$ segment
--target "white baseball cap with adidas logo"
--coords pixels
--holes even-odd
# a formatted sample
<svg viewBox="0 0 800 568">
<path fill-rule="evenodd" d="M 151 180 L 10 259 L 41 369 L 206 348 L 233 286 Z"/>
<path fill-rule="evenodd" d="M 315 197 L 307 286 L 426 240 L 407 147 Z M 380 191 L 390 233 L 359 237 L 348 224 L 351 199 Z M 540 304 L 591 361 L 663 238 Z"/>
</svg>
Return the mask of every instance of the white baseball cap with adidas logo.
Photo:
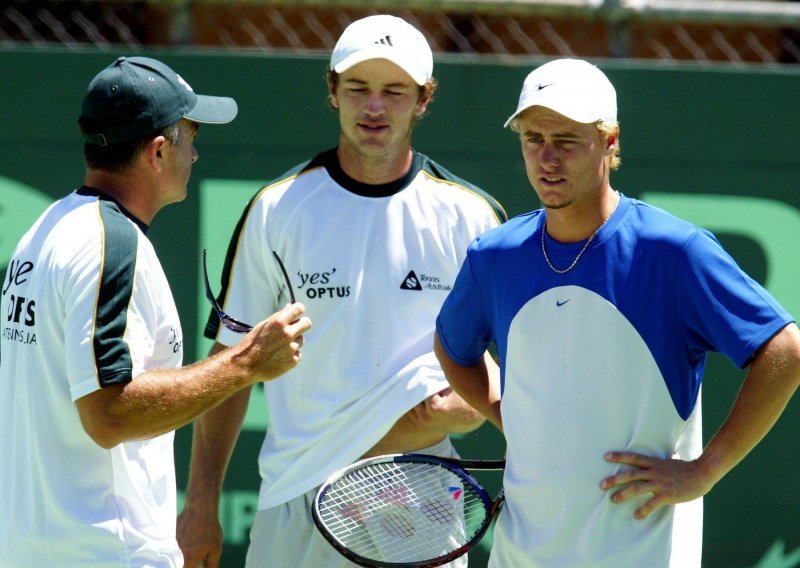
<svg viewBox="0 0 800 568">
<path fill-rule="evenodd" d="M 399 17 L 388 15 L 373 15 L 356 21 L 347 26 L 340 37 L 332 53 L 330 64 L 330 69 L 340 74 L 360 62 L 372 59 L 385 59 L 394 63 L 404 70 L 419 85 L 423 85 L 432 78 L 433 66 L 433 57 L 431 49 L 425 37 L 418 29 Z"/>
</svg>

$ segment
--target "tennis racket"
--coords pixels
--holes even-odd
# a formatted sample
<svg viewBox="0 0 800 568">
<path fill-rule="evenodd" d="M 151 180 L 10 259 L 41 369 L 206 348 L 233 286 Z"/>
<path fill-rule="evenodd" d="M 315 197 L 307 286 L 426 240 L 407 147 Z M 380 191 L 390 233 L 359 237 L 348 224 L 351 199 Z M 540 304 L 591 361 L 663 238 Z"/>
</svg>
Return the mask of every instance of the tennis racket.
<svg viewBox="0 0 800 568">
<path fill-rule="evenodd" d="M 361 566 L 376 567 L 433 567 L 447 563 L 465 554 L 481 540 L 504 501 L 503 490 L 493 501 L 484 488 L 466 469 L 495 470 L 505 468 L 505 460 L 457 460 L 421 454 L 393 454 L 361 460 L 335 473 L 318 490 L 312 508 L 312 516 L 317 527 L 334 548 L 351 561 Z"/>
</svg>

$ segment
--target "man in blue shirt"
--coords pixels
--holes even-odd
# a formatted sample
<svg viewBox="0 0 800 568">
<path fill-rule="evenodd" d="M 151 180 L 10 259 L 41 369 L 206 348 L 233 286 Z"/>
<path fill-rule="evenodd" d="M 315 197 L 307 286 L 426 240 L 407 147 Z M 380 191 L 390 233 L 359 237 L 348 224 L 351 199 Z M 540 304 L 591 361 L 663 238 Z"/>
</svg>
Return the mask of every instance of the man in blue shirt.
<svg viewBox="0 0 800 568">
<path fill-rule="evenodd" d="M 436 353 L 454 390 L 503 430 L 507 441 L 506 504 L 495 529 L 490 566 L 523 568 L 544 566 L 699 567 L 702 554 L 702 497 L 756 445 L 776 421 L 800 383 L 800 333 L 792 317 L 763 288 L 744 273 L 710 233 L 611 188 L 609 172 L 619 166 L 619 130 L 615 88 L 599 69 L 582 60 L 557 60 L 537 68 L 526 78 L 517 110 L 506 124 L 519 135 L 528 178 L 543 206 L 482 235 L 473 242 L 455 284 L 437 319 Z M 700 386 L 707 351 L 718 351 L 749 372 L 728 418 L 704 450 L 701 437 Z M 496 343 L 502 371 L 501 386 L 490 382 L 481 358 L 489 344 Z"/>
</svg>

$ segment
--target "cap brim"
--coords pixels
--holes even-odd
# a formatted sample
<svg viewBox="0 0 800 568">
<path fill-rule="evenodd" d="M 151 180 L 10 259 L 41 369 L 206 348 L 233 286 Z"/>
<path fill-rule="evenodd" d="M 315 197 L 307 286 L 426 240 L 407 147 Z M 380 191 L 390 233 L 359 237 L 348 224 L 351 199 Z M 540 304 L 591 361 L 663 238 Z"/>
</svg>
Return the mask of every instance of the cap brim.
<svg viewBox="0 0 800 568">
<path fill-rule="evenodd" d="M 512 122 L 520 113 L 521 112 L 515 112 L 514 114 L 509 117 L 506 121 L 503 126 L 503 128 L 507 128 Z"/>
<path fill-rule="evenodd" d="M 374 46 L 375 47 L 360 50 L 350 55 L 337 63 L 333 66 L 333 70 L 337 73 L 342 73 L 354 66 L 365 61 L 375 59 L 385 59 L 395 64 L 408 74 L 417 85 L 424 85 L 428 79 L 423 73 L 409 71 L 415 67 L 412 62 L 405 60 L 399 53 L 395 53 L 394 50 L 389 50 L 379 45 Z"/>
<path fill-rule="evenodd" d="M 536 106 L 540 106 L 551 110 L 564 116 L 569 119 L 582 124 L 590 124 L 603 119 L 602 115 L 593 109 L 586 110 L 580 103 L 562 99 L 558 96 L 551 96 L 549 97 L 532 97 L 520 104 L 515 113 L 508 118 L 504 125 L 504 129 L 508 127 L 514 119 L 518 117 L 527 109 Z"/>
<path fill-rule="evenodd" d="M 200 123 L 209 124 L 223 124 L 231 122 L 237 116 L 238 110 L 238 106 L 234 99 L 228 97 L 224 97 L 201 95 L 197 95 L 197 102 L 193 109 L 184 115 L 184 118 Z"/>
</svg>

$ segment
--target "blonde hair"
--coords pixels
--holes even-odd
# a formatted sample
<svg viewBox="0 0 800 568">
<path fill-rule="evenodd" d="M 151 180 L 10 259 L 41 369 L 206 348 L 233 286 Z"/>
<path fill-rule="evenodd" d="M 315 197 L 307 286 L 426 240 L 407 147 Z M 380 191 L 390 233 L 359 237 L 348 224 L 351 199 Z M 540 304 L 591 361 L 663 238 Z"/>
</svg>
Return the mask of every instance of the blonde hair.
<svg viewBox="0 0 800 568">
<path fill-rule="evenodd" d="M 610 166 L 610 170 L 617 170 L 621 165 L 620 144 L 619 135 L 618 137 L 619 124 L 615 122 L 607 122 L 600 120 L 595 123 L 598 129 L 606 138 L 612 135 L 617 135 L 614 144 L 614 149 L 611 157 Z"/>
<path fill-rule="evenodd" d="M 594 123 L 600 133 L 606 138 L 618 132 L 619 124 L 615 122 L 608 122 L 599 120 Z M 610 166 L 610 170 L 617 170 L 621 165 L 621 153 L 619 137 L 617 134 L 614 150 L 611 157 Z M 509 125 L 510 130 L 518 134 L 520 133 L 520 113 L 512 119 Z"/>
</svg>

